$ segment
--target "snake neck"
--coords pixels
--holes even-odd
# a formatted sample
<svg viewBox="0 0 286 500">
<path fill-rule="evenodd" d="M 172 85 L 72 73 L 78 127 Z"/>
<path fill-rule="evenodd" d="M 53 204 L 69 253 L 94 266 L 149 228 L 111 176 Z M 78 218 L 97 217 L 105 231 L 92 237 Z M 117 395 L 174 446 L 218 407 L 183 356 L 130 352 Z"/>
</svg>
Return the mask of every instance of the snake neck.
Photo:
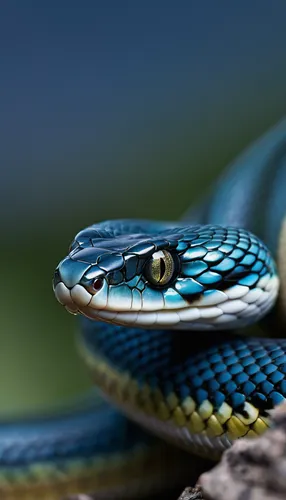
<svg viewBox="0 0 286 500">
<path fill-rule="evenodd" d="M 266 243 L 277 263 L 278 273 L 281 283 L 280 294 L 275 313 L 275 322 L 285 333 L 286 319 L 286 198 L 285 194 L 286 178 L 286 119 L 284 119 L 254 143 L 234 161 L 218 181 L 207 199 L 197 207 L 186 214 L 185 220 L 192 220 L 196 217 L 197 222 L 204 224 L 221 224 L 244 228 L 254 233 Z"/>
</svg>

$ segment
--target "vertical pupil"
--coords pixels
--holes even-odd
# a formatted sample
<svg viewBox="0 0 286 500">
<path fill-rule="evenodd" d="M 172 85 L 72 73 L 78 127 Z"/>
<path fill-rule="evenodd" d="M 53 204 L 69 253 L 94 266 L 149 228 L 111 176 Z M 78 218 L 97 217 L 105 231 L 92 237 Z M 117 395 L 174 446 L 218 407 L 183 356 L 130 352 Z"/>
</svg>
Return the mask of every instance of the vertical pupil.
<svg viewBox="0 0 286 500">
<path fill-rule="evenodd" d="M 145 272 L 145 276 L 150 283 L 154 285 L 158 285 L 162 286 L 166 285 L 173 278 L 174 272 L 175 267 L 173 258 L 171 254 L 165 250 L 161 250 L 154 253 L 149 261 L 148 261 Z"/>
<path fill-rule="evenodd" d="M 163 277 L 165 273 L 166 269 L 165 262 L 163 258 L 160 258 L 160 276 L 159 280 L 160 282 Z"/>
</svg>

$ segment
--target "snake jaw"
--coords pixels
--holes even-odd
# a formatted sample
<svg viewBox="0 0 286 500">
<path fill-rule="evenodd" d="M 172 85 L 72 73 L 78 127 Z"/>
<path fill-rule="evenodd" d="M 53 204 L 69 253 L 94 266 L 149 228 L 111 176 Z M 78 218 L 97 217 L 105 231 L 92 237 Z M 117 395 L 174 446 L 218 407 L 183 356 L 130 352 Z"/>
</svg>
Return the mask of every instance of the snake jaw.
<svg viewBox="0 0 286 500">
<path fill-rule="evenodd" d="M 189 226 L 171 230 L 170 228 L 154 236 L 138 234 L 113 236 L 108 232 L 91 228 L 79 233 L 78 240 L 71 248 L 71 253 L 59 265 L 55 273 L 54 288 L 57 299 L 72 313 L 80 313 L 92 319 L 143 328 L 185 329 L 206 330 L 237 328 L 257 321 L 270 310 L 276 299 L 279 286 L 275 265 L 265 245 L 249 232 L 235 228 L 226 228 L 219 226 Z"/>
<path fill-rule="evenodd" d="M 146 329 L 160 328 L 165 329 L 190 330 L 221 330 L 245 326 L 252 322 L 257 321 L 270 310 L 277 296 L 278 290 L 278 280 L 276 276 L 271 278 L 267 277 L 259 286 L 264 287 L 245 291 L 238 286 L 234 286 L 233 289 L 229 289 L 229 295 L 225 294 L 225 300 L 216 305 L 207 305 L 208 299 L 205 302 L 203 297 L 195 301 L 192 307 L 187 307 L 179 309 L 168 310 L 138 311 L 118 311 L 106 308 L 105 310 L 95 309 L 89 305 L 81 308 L 81 313 L 90 319 L 103 321 L 109 323 L 114 323 L 123 326 L 134 326 Z M 222 300 L 220 295 L 218 300 Z"/>
<path fill-rule="evenodd" d="M 70 290 L 61 282 L 56 285 L 55 292 L 57 298 L 71 314 L 82 314 L 91 319 L 122 325 L 137 326 L 142 328 L 187 329 L 205 330 L 224 329 L 232 327 L 248 325 L 250 321 L 257 320 L 270 309 L 277 295 L 278 287 L 278 280 L 276 276 L 271 277 L 267 276 L 260 280 L 257 288 L 250 290 L 246 287 L 236 285 L 229 289 L 228 293 L 216 291 L 196 299 L 190 308 L 186 306 L 179 309 L 159 310 L 154 306 L 152 310 L 146 311 L 142 310 L 136 311 L 124 309 L 124 302 L 121 310 L 108 308 L 108 285 L 105 278 L 103 286 L 97 294 L 90 295 L 82 285 L 77 284 Z"/>
</svg>

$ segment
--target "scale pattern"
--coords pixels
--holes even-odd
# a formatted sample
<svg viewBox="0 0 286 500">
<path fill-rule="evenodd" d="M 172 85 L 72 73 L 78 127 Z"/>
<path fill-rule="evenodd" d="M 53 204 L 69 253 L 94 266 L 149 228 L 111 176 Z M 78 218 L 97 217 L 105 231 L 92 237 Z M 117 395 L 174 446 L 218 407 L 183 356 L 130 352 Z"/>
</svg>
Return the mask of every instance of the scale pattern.
<svg viewBox="0 0 286 500">
<path fill-rule="evenodd" d="M 115 498 L 133 498 L 148 493 L 149 489 L 161 490 L 164 486 L 164 477 L 166 469 L 175 472 L 173 485 L 178 484 L 183 485 L 183 478 L 187 477 L 188 457 L 158 440 L 147 434 L 143 430 L 114 409 L 92 392 L 87 395 L 86 401 L 81 401 L 81 409 L 74 407 L 71 413 L 67 411 L 49 418 L 28 419 L 15 426 L 15 422 L 2 424 L 0 430 L 0 500 L 57 500 L 65 496 L 83 491 L 96 491 L 104 496 Z M 175 452 L 176 463 L 172 460 Z M 127 489 L 124 484 L 125 479 L 128 484 Z M 144 489 L 144 477 L 147 481 Z"/>
<path fill-rule="evenodd" d="M 270 248 L 277 261 L 282 284 L 279 307 L 281 316 L 285 318 L 285 226 L 281 229 L 286 210 L 285 199 L 285 149 L 286 123 L 285 119 L 243 154 L 220 180 L 205 205 L 192 214 L 192 220 L 213 226 L 190 226 L 186 221 L 179 224 L 145 221 L 111 221 L 95 225 L 79 233 L 71 246 L 69 256 L 61 262 L 55 274 L 54 287 L 58 299 L 71 312 L 83 312 L 97 318 L 98 310 L 110 308 L 113 314 L 131 298 L 129 310 L 137 304 L 133 321 L 140 316 L 140 309 L 149 311 L 149 326 L 154 326 L 152 308 L 161 303 L 168 310 L 191 304 L 197 320 L 203 320 L 209 327 L 228 315 L 238 317 L 246 311 L 251 316 L 256 306 L 263 315 L 275 298 L 275 267 L 262 243 L 249 233 L 233 228 L 223 229 L 215 224 L 243 227 L 254 231 Z M 246 435 L 255 437 L 269 426 L 267 411 L 285 399 L 286 340 L 223 339 L 213 331 L 209 338 L 198 334 L 115 327 L 82 319 L 81 350 L 93 374 L 95 381 L 107 395 L 131 416 L 160 434 L 196 451 L 208 446 L 212 456 L 231 444 L 231 440 Z M 160 489 L 167 478 L 172 479 L 186 467 L 187 475 L 191 467 L 185 457 L 163 444 L 157 446 L 146 434 L 133 432 L 122 416 L 101 419 L 98 407 L 91 421 L 75 417 L 73 430 L 67 428 L 69 419 L 51 418 L 47 424 L 43 421 L 17 422 L 0 425 L 0 497 L 4 500 L 53 500 L 72 492 L 96 490 L 101 499 L 106 486 L 117 490 L 117 498 L 135 498 L 146 491 Z M 176 287 L 174 283 L 166 294 L 150 288 L 138 275 L 151 252 L 161 248 L 176 251 L 180 260 L 182 275 Z M 85 287 L 97 276 L 104 277 L 107 286 L 93 300 Z M 174 328 L 176 315 L 168 313 L 169 328 Z M 132 484 L 132 477 L 138 478 L 137 487 Z M 276 327 L 281 324 L 276 313 Z M 187 318 L 180 317 L 180 324 Z"/>
<path fill-rule="evenodd" d="M 277 295 L 278 283 L 275 265 L 267 248 L 257 237 L 242 229 L 217 226 L 194 226 L 170 227 L 170 223 L 164 224 L 152 234 L 152 228 L 132 222 L 117 225 L 117 221 L 108 221 L 91 227 L 80 232 L 72 243 L 70 255 L 60 263 L 57 269 L 54 282 L 55 293 L 59 301 L 71 312 L 80 312 L 91 318 L 109 320 L 122 324 L 151 327 L 162 326 L 179 329 L 214 329 L 241 326 L 256 321 L 268 311 Z M 171 252 L 178 268 L 174 278 L 166 287 L 153 287 L 144 274 L 144 267 L 151 255 L 160 250 L 167 250 Z M 93 280 L 102 279 L 103 286 L 94 294 L 92 290 Z M 127 234 L 127 229 L 135 233 Z M 126 232 L 120 233 L 119 228 Z"/>
<path fill-rule="evenodd" d="M 83 332 L 83 353 L 97 383 L 115 402 L 128 407 L 133 411 L 152 416 L 159 421 L 169 422 L 173 424 L 173 438 L 177 441 L 176 427 L 186 428 L 190 435 L 198 434 L 213 438 L 227 436 L 230 441 L 246 435 L 255 437 L 265 431 L 269 424 L 267 412 L 286 398 L 286 339 L 230 338 L 226 340 L 218 337 L 215 347 L 213 343 L 213 336 L 205 334 L 199 339 L 182 332 L 152 331 L 152 336 L 148 331 L 96 323 L 85 318 L 82 321 Z"/>
</svg>

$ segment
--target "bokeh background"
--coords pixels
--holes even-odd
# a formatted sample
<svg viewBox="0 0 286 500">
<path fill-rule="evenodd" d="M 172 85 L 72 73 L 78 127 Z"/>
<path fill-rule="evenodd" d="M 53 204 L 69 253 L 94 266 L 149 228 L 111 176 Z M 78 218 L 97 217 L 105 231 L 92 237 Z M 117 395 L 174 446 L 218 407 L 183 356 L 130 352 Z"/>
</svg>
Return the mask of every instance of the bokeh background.
<svg viewBox="0 0 286 500">
<path fill-rule="evenodd" d="M 285 114 L 286 102 L 286 4 L 284 0 L 242 0 L 233 3 L 226 0 L 175 1 L 52 1 L 1 1 L 0 27 L 0 133 L 1 177 L 0 187 L 2 240 L 0 246 L 1 275 L 0 356 L 0 414 L 2 418 L 59 406 L 89 387 L 89 382 L 74 345 L 75 319 L 67 314 L 55 301 L 51 286 L 54 268 L 66 252 L 70 241 L 78 230 L 96 221 L 119 217 L 177 218 L 207 189 L 220 170 L 250 142 Z"/>
</svg>

